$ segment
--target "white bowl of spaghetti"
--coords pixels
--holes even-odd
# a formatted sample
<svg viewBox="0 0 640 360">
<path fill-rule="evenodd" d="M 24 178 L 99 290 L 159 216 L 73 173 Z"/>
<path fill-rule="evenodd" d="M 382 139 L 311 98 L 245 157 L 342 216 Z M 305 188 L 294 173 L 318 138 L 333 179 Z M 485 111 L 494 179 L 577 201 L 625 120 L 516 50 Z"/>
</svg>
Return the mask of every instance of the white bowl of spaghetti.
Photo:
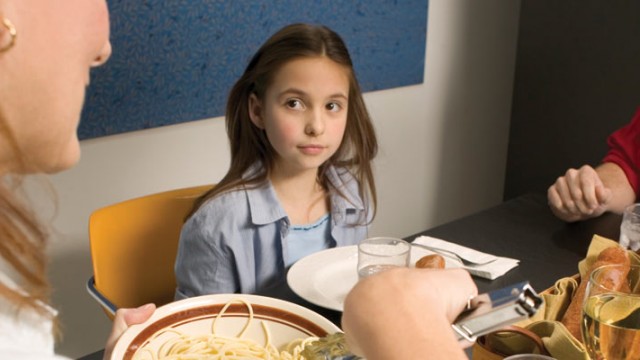
<svg viewBox="0 0 640 360">
<path fill-rule="evenodd" d="M 293 303 L 269 297 L 243 294 L 218 294 L 195 297 L 171 303 L 158 308 L 149 320 L 142 324 L 131 326 L 119 339 L 112 354 L 111 360 L 208 359 L 301 359 L 299 353 L 307 342 L 326 335 L 341 331 L 335 324 L 313 311 Z"/>
</svg>

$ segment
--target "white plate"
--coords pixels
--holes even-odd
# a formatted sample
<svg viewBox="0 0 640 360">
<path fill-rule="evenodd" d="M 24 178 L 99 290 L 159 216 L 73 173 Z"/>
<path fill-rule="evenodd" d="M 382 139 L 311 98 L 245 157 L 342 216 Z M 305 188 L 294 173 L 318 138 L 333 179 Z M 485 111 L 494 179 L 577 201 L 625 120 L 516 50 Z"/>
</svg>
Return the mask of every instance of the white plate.
<svg viewBox="0 0 640 360">
<path fill-rule="evenodd" d="M 142 324 L 130 326 L 116 343 L 111 360 L 132 359 L 136 349 L 142 346 L 155 350 L 166 341 L 165 336 L 176 336 L 168 333 L 149 340 L 158 332 L 169 327 L 191 335 L 211 334 L 212 321 L 226 303 L 239 299 L 249 302 L 253 306 L 254 318 L 243 337 L 264 344 L 266 339 L 260 322 L 264 321 L 269 329 L 272 344 L 279 348 L 294 340 L 311 336 L 322 336 L 342 330 L 327 319 L 311 310 L 290 302 L 262 296 L 242 294 L 215 294 L 196 297 L 174 302 L 158 308 L 149 320 Z M 216 334 L 235 337 L 247 322 L 248 314 L 246 306 L 240 303 L 234 303 L 215 324 Z"/>
<path fill-rule="evenodd" d="M 357 269 L 357 245 L 327 249 L 307 256 L 294 263 L 287 274 L 287 281 L 291 289 L 299 296 L 312 303 L 332 310 L 343 311 L 343 303 L 347 294 L 358 280 Z M 434 253 L 425 249 L 412 247 L 410 263 L 412 267 L 420 257 Z"/>
</svg>

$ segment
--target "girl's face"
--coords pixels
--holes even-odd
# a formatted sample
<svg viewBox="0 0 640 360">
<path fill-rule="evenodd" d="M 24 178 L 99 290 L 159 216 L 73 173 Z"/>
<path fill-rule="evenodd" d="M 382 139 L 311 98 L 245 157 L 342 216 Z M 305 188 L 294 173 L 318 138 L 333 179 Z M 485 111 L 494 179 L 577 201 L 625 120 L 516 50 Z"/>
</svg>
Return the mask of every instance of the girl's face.
<svg viewBox="0 0 640 360">
<path fill-rule="evenodd" d="M 258 127 L 265 130 L 268 140 L 277 153 L 275 161 L 275 170 L 291 174 L 309 170 L 316 170 L 335 153 L 342 141 L 347 121 L 349 85 L 349 69 L 325 57 L 300 58 L 288 62 L 276 72 L 272 83 L 268 88 L 262 100 L 252 95 L 249 102 L 249 110 L 252 122 Z"/>
<path fill-rule="evenodd" d="M 5 148 L 6 141 L 0 147 L 4 155 L 0 155 L 0 167 L 2 171 L 33 172 L 55 172 L 72 166 L 79 160 L 79 145 L 76 132 L 84 99 L 85 89 L 89 82 L 89 69 L 104 63 L 110 55 L 108 9 L 105 0 L 0 0 L 0 18 L 5 17 L 13 22 L 18 31 L 15 46 L 0 55 L 0 120 L 4 121 L 16 140 L 19 150 L 29 167 L 17 169 L 15 162 L 16 154 Z M 0 45 L 7 42 L 7 31 L 0 31 Z"/>
</svg>

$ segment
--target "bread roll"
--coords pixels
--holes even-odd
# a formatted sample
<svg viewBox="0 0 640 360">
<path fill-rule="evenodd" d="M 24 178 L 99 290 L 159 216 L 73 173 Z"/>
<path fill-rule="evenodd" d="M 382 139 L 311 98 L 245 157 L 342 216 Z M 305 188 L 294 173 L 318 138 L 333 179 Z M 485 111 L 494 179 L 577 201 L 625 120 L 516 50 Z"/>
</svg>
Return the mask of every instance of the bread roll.
<svg viewBox="0 0 640 360">
<path fill-rule="evenodd" d="M 581 331 L 581 322 L 582 310 L 586 288 L 588 282 L 592 271 L 600 266 L 617 264 L 622 265 L 623 269 L 619 277 L 610 279 L 611 283 L 609 283 L 610 288 L 614 290 L 620 290 L 627 285 L 626 279 L 630 268 L 630 261 L 626 250 L 618 246 L 614 246 L 605 249 L 599 254 L 594 264 L 586 273 L 584 278 L 581 278 L 580 284 L 573 297 L 570 304 L 562 318 L 561 321 L 572 335 L 581 342 L 583 342 Z"/>
<path fill-rule="evenodd" d="M 445 269 L 445 262 L 444 258 L 440 255 L 436 254 L 431 254 L 433 255 L 428 255 L 424 256 L 417 261 L 415 265 L 416 268 L 422 268 L 441 269 Z"/>
</svg>

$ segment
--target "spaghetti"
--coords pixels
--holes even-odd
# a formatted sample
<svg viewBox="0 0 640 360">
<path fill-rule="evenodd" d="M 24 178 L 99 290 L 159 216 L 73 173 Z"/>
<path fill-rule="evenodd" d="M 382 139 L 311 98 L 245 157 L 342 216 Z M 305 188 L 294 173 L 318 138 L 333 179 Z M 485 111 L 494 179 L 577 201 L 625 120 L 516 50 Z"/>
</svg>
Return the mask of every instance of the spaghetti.
<svg viewBox="0 0 640 360">
<path fill-rule="evenodd" d="M 183 333 L 175 329 L 165 329 L 155 334 L 144 346 L 137 350 L 133 357 L 134 360 L 172 360 L 176 359 L 187 360 L 207 359 L 214 360 L 218 359 L 233 360 L 260 360 L 264 359 L 275 360 L 305 360 L 301 353 L 307 344 L 318 339 L 317 337 L 310 337 L 303 339 L 297 339 L 287 344 L 282 350 L 278 350 L 272 343 L 270 331 L 266 323 L 262 320 L 261 324 L 266 339 L 264 346 L 250 339 L 243 339 L 243 335 L 252 323 L 254 315 L 251 304 L 241 299 L 229 301 L 215 317 L 212 323 L 210 334 L 198 335 L 191 335 Z M 226 311 L 231 304 L 239 302 L 247 307 L 249 314 L 248 319 L 238 334 L 234 337 L 218 335 L 215 330 L 216 323 Z M 162 335 L 170 333 L 176 335 L 166 340 L 155 350 L 149 348 L 149 344 Z"/>
</svg>

